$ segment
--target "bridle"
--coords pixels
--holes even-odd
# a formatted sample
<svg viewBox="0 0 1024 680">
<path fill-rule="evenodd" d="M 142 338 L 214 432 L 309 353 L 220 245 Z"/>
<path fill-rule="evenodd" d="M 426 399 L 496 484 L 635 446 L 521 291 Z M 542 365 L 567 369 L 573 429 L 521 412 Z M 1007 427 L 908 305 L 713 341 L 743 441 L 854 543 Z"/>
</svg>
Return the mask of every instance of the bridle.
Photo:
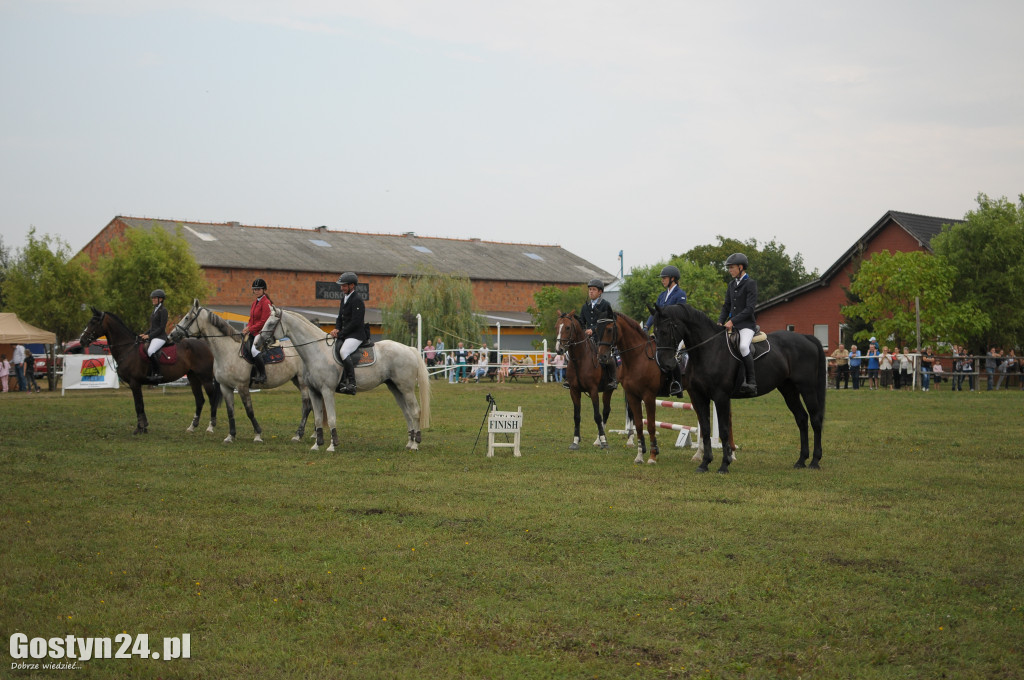
<svg viewBox="0 0 1024 680">
<path fill-rule="evenodd" d="M 556 352 L 565 354 L 568 349 L 586 342 L 587 338 L 584 334 L 581 339 L 576 340 L 577 329 L 577 325 L 570 322 L 576 319 L 573 314 L 564 313 L 559 316 L 559 321 L 557 325 L 558 331 L 556 334 Z M 570 334 L 564 341 L 560 338 L 562 330 L 567 328 Z M 566 319 L 566 323 L 562 322 Z"/>
<path fill-rule="evenodd" d="M 175 330 L 179 331 L 186 337 L 203 338 L 198 328 L 193 336 L 190 332 L 190 329 L 198 320 L 199 313 L 204 309 L 201 307 L 194 307 L 179 321 L 175 325 Z M 187 318 L 188 320 L 188 324 L 182 325 Z"/>
<path fill-rule="evenodd" d="M 649 348 L 651 344 L 650 340 L 646 339 L 639 344 L 626 348 L 622 348 L 618 347 L 618 342 L 620 338 L 620 334 L 617 321 L 617 315 L 611 319 L 601 319 L 597 323 L 604 323 L 606 328 L 609 324 L 611 328 L 611 339 L 607 341 L 602 340 L 598 342 L 598 348 L 605 346 L 609 346 L 609 353 L 612 353 L 612 347 L 616 347 L 616 353 L 620 355 L 634 350 L 640 348 Z M 602 339 L 605 335 L 607 331 L 602 331 Z M 654 358 L 649 356 L 648 358 Z"/>
</svg>

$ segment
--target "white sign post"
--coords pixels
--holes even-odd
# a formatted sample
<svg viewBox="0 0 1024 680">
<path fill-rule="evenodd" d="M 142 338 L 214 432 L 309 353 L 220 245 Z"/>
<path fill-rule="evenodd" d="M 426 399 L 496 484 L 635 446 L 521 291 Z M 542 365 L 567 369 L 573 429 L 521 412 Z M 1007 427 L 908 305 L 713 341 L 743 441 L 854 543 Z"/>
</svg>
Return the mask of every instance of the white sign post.
<svg viewBox="0 0 1024 680">
<path fill-rule="evenodd" d="M 497 411 L 492 409 L 488 416 L 488 457 L 493 457 L 495 447 L 513 448 L 514 457 L 521 457 L 520 444 L 522 421 L 523 416 L 521 406 L 516 412 L 506 411 Z M 495 442 L 495 434 L 513 434 L 513 442 Z"/>
</svg>

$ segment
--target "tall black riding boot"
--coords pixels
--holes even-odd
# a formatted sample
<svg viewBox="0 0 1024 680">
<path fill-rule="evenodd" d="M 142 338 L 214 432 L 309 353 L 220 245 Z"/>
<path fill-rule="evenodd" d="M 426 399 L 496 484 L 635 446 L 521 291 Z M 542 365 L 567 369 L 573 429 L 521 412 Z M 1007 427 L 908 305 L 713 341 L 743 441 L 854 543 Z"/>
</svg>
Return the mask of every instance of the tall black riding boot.
<svg viewBox="0 0 1024 680">
<path fill-rule="evenodd" d="M 158 357 L 159 352 L 157 352 L 149 356 L 150 369 L 150 373 L 146 380 L 158 382 L 163 379 L 160 368 Z"/>
<path fill-rule="evenodd" d="M 267 382 L 265 363 L 261 353 L 252 357 L 253 359 L 253 363 L 256 369 L 256 374 L 251 381 L 255 384 L 261 384 Z"/>
<path fill-rule="evenodd" d="M 354 364 L 351 356 L 342 360 L 343 366 L 343 373 L 340 382 L 335 392 L 348 395 L 356 395 L 356 386 L 354 372 Z"/>
<path fill-rule="evenodd" d="M 742 357 L 742 361 L 744 369 L 745 375 L 743 383 L 739 389 L 740 396 L 757 396 L 757 390 L 753 354 L 752 353 Z"/>
</svg>

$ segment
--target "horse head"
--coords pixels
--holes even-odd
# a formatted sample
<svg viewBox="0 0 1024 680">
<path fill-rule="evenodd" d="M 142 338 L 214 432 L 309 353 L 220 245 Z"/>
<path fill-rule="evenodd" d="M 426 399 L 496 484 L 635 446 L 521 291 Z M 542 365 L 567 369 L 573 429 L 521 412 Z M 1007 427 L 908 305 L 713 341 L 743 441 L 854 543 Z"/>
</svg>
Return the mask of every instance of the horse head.
<svg viewBox="0 0 1024 680">
<path fill-rule="evenodd" d="M 92 306 L 93 315 L 80 337 L 79 342 L 83 348 L 95 342 L 97 338 L 105 334 L 104 325 L 104 319 L 105 313 Z"/>
<path fill-rule="evenodd" d="M 619 344 L 620 332 L 618 326 L 619 314 L 613 312 L 613 318 L 609 319 L 599 319 L 597 323 L 597 331 L 594 336 L 597 340 L 598 352 L 599 357 L 607 357 L 611 352 L 611 348 Z"/>
<path fill-rule="evenodd" d="M 273 339 L 282 337 L 283 333 L 281 321 L 282 317 L 281 310 L 275 306 L 271 304 L 271 312 L 261 331 L 258 334 L 254 341 L 253 345 L 256 349 L 261 350 L 266 346 L 270 345 Z"/>
<path fill-rule="evenodd" d="M 581 334 L 582 330 L 582 326 L 574 312 L 560 313 L 555 329 L 556 335 L 555 351 L 559 354 L 564 354 L 568 348 L 581 341 L 577 336 Z"/>
<path fill-rule="evenodd" d="M 199 303 L 198 299 L 194 299 L 193 306 L 184 317 L 175 324 L 174 328 L 169 335 L 169 340 L 173 343 L 177 343 L 182 339 L 190 336 L 192 326 L 198 319 L 199 314 L 202 309 Z M 199 337 L 199 332 L 197 328 L 195 336 Z"/>
</svg>

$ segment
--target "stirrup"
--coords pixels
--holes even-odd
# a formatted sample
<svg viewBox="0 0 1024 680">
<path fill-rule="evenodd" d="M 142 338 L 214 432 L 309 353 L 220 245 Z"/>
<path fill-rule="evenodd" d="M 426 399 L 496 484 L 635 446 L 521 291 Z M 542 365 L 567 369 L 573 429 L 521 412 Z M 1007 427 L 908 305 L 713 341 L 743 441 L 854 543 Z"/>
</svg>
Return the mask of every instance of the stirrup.
<svg viewBox="0 0 1024 680">
<path fill-rule="evenodd" d="M 337 385 L 335 392 L 346 395 L 355 395 L 357 390 L 356 389 L 356 384 L 354 383 L 342 382 Z"/>
<path fill-rule="evenodd" d="M 670 383 L 669 390 L 669 394 L 672 396 L 683 397 L 683 389 L 680 382 L 674 380 Z"/>
</svg>

